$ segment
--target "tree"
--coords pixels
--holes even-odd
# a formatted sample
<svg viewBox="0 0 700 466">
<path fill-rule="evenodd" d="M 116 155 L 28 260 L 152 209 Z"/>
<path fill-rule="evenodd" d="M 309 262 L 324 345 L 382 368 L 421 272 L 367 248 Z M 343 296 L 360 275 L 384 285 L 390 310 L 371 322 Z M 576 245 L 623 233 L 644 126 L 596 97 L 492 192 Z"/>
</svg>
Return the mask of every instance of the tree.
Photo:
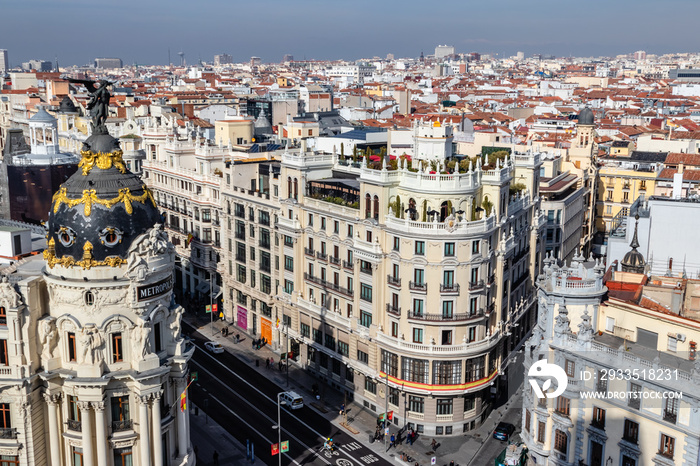
<svg viewBox="0 0 700 466">
<path fill-rule="evenodd" d="M 344 143 L 341 142 L 340 147 L 340 158 L 341 160 L 345 160 L 345 156 Z"/>
<path fill-rule="evenodd" d="M 486 198 L 485 197 L 482 203 L 482 208 L 484 209 L 486 216 L 489 216 L 493 207 L 493 203 Z"/>
</svg>

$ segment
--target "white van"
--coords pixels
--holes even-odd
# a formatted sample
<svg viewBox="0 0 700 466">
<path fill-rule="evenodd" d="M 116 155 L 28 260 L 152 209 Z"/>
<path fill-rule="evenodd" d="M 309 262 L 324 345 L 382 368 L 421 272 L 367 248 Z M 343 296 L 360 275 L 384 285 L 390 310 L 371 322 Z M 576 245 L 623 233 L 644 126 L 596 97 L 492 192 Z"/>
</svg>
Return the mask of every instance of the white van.
<svg viewBox="0 0 700 466">
<path fill-rule="evenodd" d="M 291 391 L 287 391 L 282 394 L 280 398 L 282 402 L 284 402 L 286 407 L 293 410 L 302 408 L 304 406 L 303 399 L 300 395 L 295 392 Z"/>
</svg>

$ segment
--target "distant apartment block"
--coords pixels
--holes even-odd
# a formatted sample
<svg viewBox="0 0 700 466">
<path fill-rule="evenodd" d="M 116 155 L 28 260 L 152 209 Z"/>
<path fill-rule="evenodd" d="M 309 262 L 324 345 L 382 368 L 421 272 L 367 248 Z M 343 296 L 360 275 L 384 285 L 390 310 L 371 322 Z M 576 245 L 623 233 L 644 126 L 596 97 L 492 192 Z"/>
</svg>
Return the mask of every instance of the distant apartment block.
<svg viewBox="0 0 700 466">
<path fill-rule="evenodd" d="M 0 72 L 4 73 L 8 71 L 9 70 L 9 66 L 8 53 L 7 49 L 0 49 Z"/>
<path fill-rule="evenodd" d="M 51 71 L 52 67 L 52 61 L 36 60 L 30 60 L 30 61 L 22 63 L 22 69 L 25 71 Z"/>
<path fill-rule="evenodd" d="M 123 66 L 122 60 L 119 58 L 96 58 L 94 62 L 95 64 L 95 68 L 101 69 L 105 69 L 122 68 Z"/>
<path fill-rule="evenodd" d="M 455 51 L 454 46 L 443 45 L 439 45 L 435 48 L 435 52 L 434 54 L 436 59 L 438 59 L 446 57 L 455 54 Z"/>
<path fill-rule="evenodd" d="M 231 55 L 227 54 L 223 53 L 225 54 L 219 54 L 214 56 L 214 62 L 215 66 L 218 66 L 227 64 L 231 64 L 233 63 L 233 59 Z"/>
</svg>

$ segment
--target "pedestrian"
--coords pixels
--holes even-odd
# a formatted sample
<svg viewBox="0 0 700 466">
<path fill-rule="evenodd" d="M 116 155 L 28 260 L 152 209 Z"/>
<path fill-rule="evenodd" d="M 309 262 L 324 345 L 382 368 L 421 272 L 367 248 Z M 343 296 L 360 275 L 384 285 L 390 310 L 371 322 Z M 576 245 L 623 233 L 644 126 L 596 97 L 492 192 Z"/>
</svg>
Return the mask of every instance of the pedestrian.
<svg viewBox="0 0 700 466">
<path fill-rule="evenodd" d="M 431 449 L 434 451 L 436 450 L 438 445 L 436 439 L 432 439 L 431 445 Z"/>
<path fill-rule="evenodd" d="M 450 462 L 450 466 L 455 466 L 454 460 L 453 460 L 451 461 Z"/>
<path fill-rule="evenodd" d="M 270 367 L 270 368 L 274 369 L 274 359 L 271 357 L 269 361 Z"/>
<path fill-rule="evenodd" d="M 270 369 L 270 362 L 267 358 L 266 361 L 266 369 Z"/>
<path fill-rule="evenodd" d="M 280 359 L 278 364 L 279 368 L 280 373 L 281 372 L 283 367 L 283 362 L 281 358 Z"/>
<path fill-rule="evenodd" d="M 390 444 L 389 448 L 393 447 L 396 448 L 396 438 L 394 434 L 392 432 L 390 439 Z"/>
<path fill-rule="evenodd" d="M 408 434 L 408 438 L 411 446 L 413 444 L 415 440 L 415 431 L 411 428 Z"/>
<path fill-rule="evenodd" d="M 345 403 L 342 403 L 341 406 L 340 411 L 340 415 L 344 415 L 345 411 Z"/>
<path fill-rule="evenodd" d="M 219 464 L 219 456 L 218 451 L 215 450 L 213 454 L 213 462 L 214 466 L 218 466 Z"/>
</svg>

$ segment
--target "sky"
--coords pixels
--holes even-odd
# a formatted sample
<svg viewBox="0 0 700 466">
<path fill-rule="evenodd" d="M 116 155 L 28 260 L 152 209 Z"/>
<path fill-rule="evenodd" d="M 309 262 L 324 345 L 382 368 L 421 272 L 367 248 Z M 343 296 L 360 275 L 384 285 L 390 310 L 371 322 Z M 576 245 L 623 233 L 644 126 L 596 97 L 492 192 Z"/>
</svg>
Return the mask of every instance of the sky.
<svg viewBox="0 0 700 466">
<path fill-rule="evenodd" d="M 295 59 L 350 60 L 393 54 L 397 58 L 432 54 L 437 44 L 453 45 L 456 52 L 477 52 L 511 56 L 520 50 L 527 56 L 537 53 L 560 56 L 610 56 L 644 50 L 648 53 L 699 52 L 700 44 L 696 22 L 700 12 L 700 0 L 439 0 L 248 0 L 168 0 L 2 0 L 0 4 L 0 49 L 7 49 L 11 65 L 16 66 L 31 59 L 58 60 L 61 66 L 91 64 L 96 57 L 119 57 L 126 64 L 163 65 L 169 62 L 179 63 L 178 52 L 183 51 L 187 63 L 212 62 L 214 54 L 229 53 L 236 62 L 248 61 L 252 55 L 261 57 L 263 62 L 280 62 L 284 54 L 292 54 Z"/>
</svg>

